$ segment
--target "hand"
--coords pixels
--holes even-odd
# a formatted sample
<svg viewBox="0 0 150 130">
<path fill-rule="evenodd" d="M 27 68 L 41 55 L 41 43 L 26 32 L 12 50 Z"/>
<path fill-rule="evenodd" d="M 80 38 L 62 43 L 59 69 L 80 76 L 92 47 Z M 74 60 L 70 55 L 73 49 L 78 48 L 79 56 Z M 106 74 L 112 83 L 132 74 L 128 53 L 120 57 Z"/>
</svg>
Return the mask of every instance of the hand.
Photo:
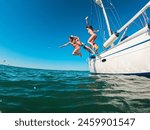
<svg viewBox="0 0 150 130">
<path fill-rule="evenodd" d="M 63 45 L 59 46 L 59 48 L 62 48 L 70 44 L 70 42 L 67 43 Z"/>
<path fill-rule="evenodd" d="M 85 19 L 86 21 L 88 18 L 88 16 L 86 16 Z"/>
<path fill-rule="evenodd" d="M 66 45 L 62 45 L 60 46 L 58 47 L 61 48 L 62 48 Z"/>
</svg>

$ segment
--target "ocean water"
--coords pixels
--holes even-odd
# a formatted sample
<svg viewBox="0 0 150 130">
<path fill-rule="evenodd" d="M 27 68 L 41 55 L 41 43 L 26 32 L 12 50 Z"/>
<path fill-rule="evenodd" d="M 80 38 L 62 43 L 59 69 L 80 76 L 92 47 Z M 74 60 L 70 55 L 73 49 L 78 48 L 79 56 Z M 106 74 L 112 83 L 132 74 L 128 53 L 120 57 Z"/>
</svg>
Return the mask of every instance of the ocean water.
<svg viewBox="0 0 150 130">
<path fill-rule="evenodd" d="M 22 68 L 3 66 L 1 64 L 0 69 L 0 112 L 5 113 L 18 113 L 22 112 L 31 113 L 76 113 L 88 113 L 86 112 L 95 113 L 136 113 L 142 112 L 150 113 L 150 78 L 136 76 L 110 75 L 92 75 L 88 72 L 84 71 L 61 71 L 41 70 Z"/>
</svg>

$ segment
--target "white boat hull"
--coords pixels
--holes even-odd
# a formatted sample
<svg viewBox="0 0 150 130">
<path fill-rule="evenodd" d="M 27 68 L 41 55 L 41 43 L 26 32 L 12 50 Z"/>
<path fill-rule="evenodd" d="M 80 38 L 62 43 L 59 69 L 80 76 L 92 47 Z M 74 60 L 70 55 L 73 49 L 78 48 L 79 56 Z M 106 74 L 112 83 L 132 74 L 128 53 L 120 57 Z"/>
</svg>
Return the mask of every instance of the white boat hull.
<svg viewBox="0 0 150 130">
<path fill-rule="evenodd" d="M 150 73 L 150 30 L 148 27 L 144 27 L 144 28 L 140 30 L 131 36 L 121 42 L 116 46 L 100 54 L 101 58 L 101 60 L 98 56 L 94 59 L 90 59 L 90 57 L 88 61 L 90 73 L 112 74 L 139 74 Z"/>
</svg>

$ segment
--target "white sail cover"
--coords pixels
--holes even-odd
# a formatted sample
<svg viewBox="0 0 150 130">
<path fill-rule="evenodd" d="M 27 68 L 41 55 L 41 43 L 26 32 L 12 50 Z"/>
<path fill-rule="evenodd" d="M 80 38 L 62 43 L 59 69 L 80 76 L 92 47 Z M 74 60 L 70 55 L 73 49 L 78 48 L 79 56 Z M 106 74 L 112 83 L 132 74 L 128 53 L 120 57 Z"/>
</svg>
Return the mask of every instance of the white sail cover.
<svg viewBox="0 0 150 130">
<path fill-rule="evenodd" d="M 118 37 L 116 34 L 112 34 L 110 38 L 102 45 L 106 48 L 112 45 L 114 42 L 115 41 L 119 38 Z"/>
</svg>

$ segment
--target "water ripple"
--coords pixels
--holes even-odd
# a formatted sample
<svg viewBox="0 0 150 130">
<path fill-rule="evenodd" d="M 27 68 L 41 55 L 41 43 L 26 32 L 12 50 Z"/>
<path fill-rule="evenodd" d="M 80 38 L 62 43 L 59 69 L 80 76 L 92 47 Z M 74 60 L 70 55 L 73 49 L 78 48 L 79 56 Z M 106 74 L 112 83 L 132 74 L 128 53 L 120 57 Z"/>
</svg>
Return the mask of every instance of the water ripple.
<svg viewBox="0 0 150 130">
<path fill-rule="evenodd" d="M 134 76 L 114 75 L 91 75 L 87 72 L 77 71 L 62 71 L 40 70 L 11 67 L 4 66 L 0 66 L 0 102 L 0 112 L 150 112 L 150 104 L 149 106 L 150 98 L 150 79 L 145 77 Z"/>
</svg>

